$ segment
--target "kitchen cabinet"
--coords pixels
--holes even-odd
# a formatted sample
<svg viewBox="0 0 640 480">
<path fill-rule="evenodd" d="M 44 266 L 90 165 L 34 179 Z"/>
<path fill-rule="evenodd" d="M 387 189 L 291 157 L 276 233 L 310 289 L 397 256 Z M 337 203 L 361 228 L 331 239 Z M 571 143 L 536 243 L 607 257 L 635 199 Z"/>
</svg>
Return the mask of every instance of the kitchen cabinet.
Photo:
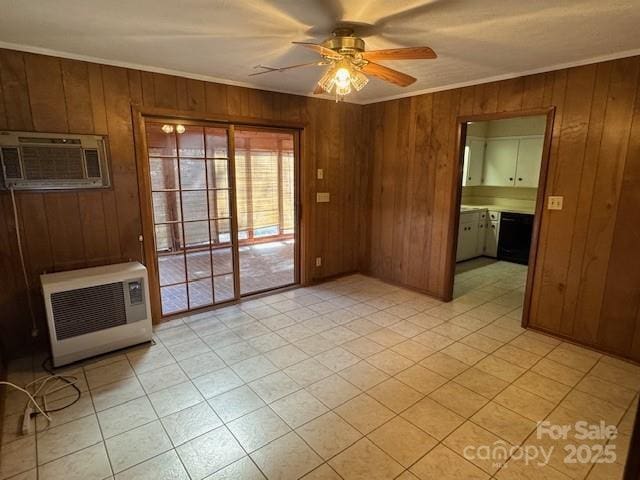
<svg viewBox="0 0 640 480">
<path fill-rule="evenodd" d="M 484 160 L 483 177 L 484 178 L 483 185 L 492 186 L 514 186 L 518 154 L 519 139 L 515 138 L 491 138 L 487 140 Z"/>
<path fill-rule="evenodd" d="M 490 186 L 508 186 L 537 188 L 544 142 L 544 136 L 528 136 L 526 137 L 514 137 L 492 138 L 487 139 L 483 164 L 483 185 Z"/>
<path fill-rule="evenodd" d="M 497 221 L 488 221 L 487 223 L 485 235 L 485 244 L 484 255 L 489 257 L 496 258 L 497 257 L 499 237 L 500 221 L 496 220 Z"/>
<path fill-rule="evenodd" d="M 484 255 L 485 243 L 485 234 L 487 218 L 487 209 L 476 210 L 461 212 L 458 232 L 456 261 L 462 261 Z"/>
<path fill-rule="evenodd" d="M 467 137 L 464 155 L 462 186 L 476 186 L 482 184 L 484 157 L 485 151 L 485 141 L 483 138 L 473 137 Z"/>
<path fill-rule="evenodd" d="M 519 142 L 518 155 L 515 178 L 516 178 L 515 186 L 520 187 L 525 187 L 536 188 L 538 185 L 543 149 L 544 137 L 536 138 L 521 138 Z"/>
</svg>

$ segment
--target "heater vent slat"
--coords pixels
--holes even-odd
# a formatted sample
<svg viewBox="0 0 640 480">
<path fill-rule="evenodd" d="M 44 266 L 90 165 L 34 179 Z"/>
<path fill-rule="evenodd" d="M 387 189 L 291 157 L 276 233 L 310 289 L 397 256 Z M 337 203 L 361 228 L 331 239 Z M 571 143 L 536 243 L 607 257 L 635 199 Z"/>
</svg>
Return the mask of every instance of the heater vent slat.
<svg viewBox="0 0 640 480">
<path fill-rule="evenodd" d="M 124 291 L 122 282 L 112 283 L 55 293 L 51 294 L 51 302 L 57 340 L 61 340 L 126 324 L 127 320 Z"/>
</svg>

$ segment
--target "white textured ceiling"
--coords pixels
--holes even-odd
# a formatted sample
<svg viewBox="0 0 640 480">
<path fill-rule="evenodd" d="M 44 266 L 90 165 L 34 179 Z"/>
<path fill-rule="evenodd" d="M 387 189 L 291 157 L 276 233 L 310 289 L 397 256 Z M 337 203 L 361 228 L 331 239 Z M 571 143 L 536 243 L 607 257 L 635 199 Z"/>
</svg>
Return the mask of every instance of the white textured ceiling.
<svg viewBox="0 0 640 480">
<path fill-rule="evenodd" d="M 313 61 L 317 55 L 303 48 L 291 45 L 291 41 L 323 41 L 339 21 L 355 22 L 370 49 L 427 45 L 439 54 L 438 60 L 381 62 L 417 77 L 417 83 L 405 89 L 373 79 L 362 91 L 347 98 L 351 101 L 366 103 L 399 96 L 567 66 L 640 53 L 640 0 L 244 0 L 0 0 L 0 46 L 170 73 L 305 95 L 310 94 L 323 68 L 315 67 L 254 77 L 247 76 L 259 64 L 277 67 Z"/>
</svg>

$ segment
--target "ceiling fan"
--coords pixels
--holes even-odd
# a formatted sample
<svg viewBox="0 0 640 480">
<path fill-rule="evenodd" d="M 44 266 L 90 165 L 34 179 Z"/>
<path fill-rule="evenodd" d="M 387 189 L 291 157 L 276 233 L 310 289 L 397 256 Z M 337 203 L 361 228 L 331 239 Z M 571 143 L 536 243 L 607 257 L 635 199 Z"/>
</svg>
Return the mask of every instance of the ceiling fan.
<svg viewBox="0 0 640 480">
<path fill-rule="evenodd" d="M 412 47 L 365 51 L 365 41 L 354 34 L 353 28 L 341 27 L 335 29 L 330 37 L 320 44 L 305 42 L 291 42 L 312 50 L 323 58 L 319 61 L 278 68 L 258 66 L 266 70 L 250 74 L 252 76 L 275 72 L 281 72 L 309 66 L 329 66 L 314 90 L 313 94 L 330 93 L 335 92 L 336 98 L 340 98 L 350 93 L 354 89 L 359 92 L 368 82 L 367 75 L 375 77 L 402 87 L 410 85 L 416 81 L 414 77 L 374 62 L 381 60 L 401 60 L 434 59 L 438 57 L 430 47 Z"/>
</svg>

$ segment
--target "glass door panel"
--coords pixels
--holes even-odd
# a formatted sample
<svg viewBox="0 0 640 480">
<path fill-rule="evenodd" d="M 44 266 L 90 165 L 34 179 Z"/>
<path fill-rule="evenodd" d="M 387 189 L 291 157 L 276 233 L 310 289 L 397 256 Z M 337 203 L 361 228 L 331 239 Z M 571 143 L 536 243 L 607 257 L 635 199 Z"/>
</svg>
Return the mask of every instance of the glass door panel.
<svg viewBox="0 0 640 480">
<path fill-rule="evenodd" d="M 163 316 L 212 305 L 236 298 L 234 275 L 233 247 L 231 227 L 230 187 L 228 149 L 228 129 L 203 126 L 183 126 L 176 123 L 147 121 L 146 126 L 157 263 Z"/>
<path fill-rule="evenodd" d="M 294 133 L 265 129 L 236 127 L 234 131 L 235 155 L 235 186 L 238 228 L 240 291 L 244 295 L 294 284 L 296 280 L 296 235 L 295 140 Z"/>
</svg>

